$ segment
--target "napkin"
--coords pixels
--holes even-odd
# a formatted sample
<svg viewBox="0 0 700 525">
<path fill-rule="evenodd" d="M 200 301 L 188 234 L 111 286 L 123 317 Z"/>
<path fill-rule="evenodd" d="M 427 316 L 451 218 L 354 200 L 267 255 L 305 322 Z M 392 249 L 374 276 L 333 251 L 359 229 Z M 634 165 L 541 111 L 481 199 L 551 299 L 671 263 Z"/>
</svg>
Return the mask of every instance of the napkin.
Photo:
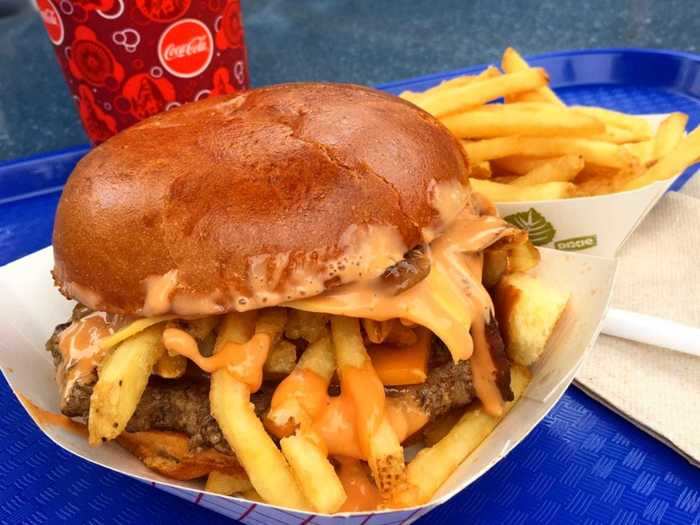
<svg viewBox="0 0 700 525">
<path fill-rule="evenodd" d="M 700 358 L 613 337 L 601 335 L 576 376 L 577 384 L 590 394 L 647 432 L 675 449 L 693 463 L 700 465 Z M 665 195 L 620 250 L 618 271 L 610 305 L 614 307 L 667 319 L 693 326 L 700 326 L 700 176 L 692 178 L 681 193 L 670 192 Z"/>
</svg>

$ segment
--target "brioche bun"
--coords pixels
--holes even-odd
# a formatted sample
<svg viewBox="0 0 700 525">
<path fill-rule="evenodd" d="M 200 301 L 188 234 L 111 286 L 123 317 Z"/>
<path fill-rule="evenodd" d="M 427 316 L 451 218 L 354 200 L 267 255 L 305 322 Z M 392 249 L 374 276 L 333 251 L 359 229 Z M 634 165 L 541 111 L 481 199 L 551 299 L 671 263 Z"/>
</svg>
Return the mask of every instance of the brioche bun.
<svg viewBox="0 0 700 525">
<path fill-rule="evenodd" d="M 470 203 L 466 158 L 458 142 L 437 120 L 408 102 L 373 89 L 350 85 L 302 83 L 275 86 L 191 103 L 140 122 L 95 148 L 80 161 L 67 183 L 58 207 L 53 238 L 55 261 L 54 280 L 64 294 L 96 310 L 131 315 L 201 315 L 263 307 L 322 292 L 329 287 L 379 273 L 385 267 L 402 258 L 404 251 L 424 241 L 428 231 L 440 231 L 447 219 L 435 206 L 433 192 L 439 183 L 457 183 Z M 168 296 L 159 302 L 149 300 L 152 293 Z"/>
</svg>

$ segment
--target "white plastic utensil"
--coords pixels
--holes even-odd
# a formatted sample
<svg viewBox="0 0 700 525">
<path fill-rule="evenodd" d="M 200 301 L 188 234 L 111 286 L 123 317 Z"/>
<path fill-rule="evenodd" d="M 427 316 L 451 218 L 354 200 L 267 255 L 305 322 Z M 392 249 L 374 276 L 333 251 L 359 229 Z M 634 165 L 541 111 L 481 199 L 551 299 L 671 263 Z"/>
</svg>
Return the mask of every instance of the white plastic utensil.
<svg viewBox="0 0 700 525">
<path fill-rule="evenodd" d="M 610 308 L 603 322 L 601 333 L 633 341 L 657 346 L 687 354 L 700 357 L 700 329 L 665 319 L 614 308 Z"/>
</svg>

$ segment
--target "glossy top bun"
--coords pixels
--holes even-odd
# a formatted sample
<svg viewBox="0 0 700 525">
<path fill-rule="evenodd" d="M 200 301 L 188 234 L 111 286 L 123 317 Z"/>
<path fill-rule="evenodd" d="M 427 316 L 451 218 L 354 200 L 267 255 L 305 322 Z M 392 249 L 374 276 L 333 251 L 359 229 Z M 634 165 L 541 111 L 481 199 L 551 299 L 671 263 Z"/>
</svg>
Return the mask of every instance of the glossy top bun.
<svg viewBox="0 0 700 525">
<path fill-rule="evenodd" d="M 133 315 L 179 314 L 200 315 L 261 307 L 319 293 L 330 286 L 376 275 L 403 255 L 404 251 L 438 233 L 471 198 L 467 184 L 467 164 L 461 146 L 438 121 L 406 101 L 372 89 L 351 85 L 302 83 L 281 85 L 191 103 L 140 122 L 97 147 L 82 159 L 67 182 L 58 208 L 54 231 L 55 281 L 65 295 L 98 310 Z"/>
</svg>

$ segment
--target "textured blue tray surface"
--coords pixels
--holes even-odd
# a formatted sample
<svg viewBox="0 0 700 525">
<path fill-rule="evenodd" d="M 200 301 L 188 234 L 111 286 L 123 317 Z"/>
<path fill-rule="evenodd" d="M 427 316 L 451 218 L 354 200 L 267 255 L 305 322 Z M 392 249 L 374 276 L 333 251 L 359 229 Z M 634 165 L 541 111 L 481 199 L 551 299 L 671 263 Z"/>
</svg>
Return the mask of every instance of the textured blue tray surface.
<svg viewBox="0 0 700 525">
<path fill-rule="evenodd" d="M 636 524 L 700 524 L 700 472 L 678 455 L 574 388 L 570 388 L 542 423 L 505 459 L 461 494 L 423 518 L 419 523 L 506 523 L 518 525 L 527 523 Z M 151 487 L 75 458 L 55 446 L 35 427 L 2 380 L 0 390 L 0 523 L 232 523 L 221 516 Z M 690 127 L 700 124 L 700 58 L 690 54 L 615 51 L 554 54 L 532 61 L 548 68 L 558 93 L 568 103 L 596 105 L 636 113 L 657 113 L 680 111 L 690 114 Z M 75 149 L 44 157 L 0 165 L 0 265 L 48 245 L 60 186 L 85 150 Z M 445 74 L 392 83 L 381 87 L 393 92 L 424 89 L 453 74 Z"/>
</svg>

